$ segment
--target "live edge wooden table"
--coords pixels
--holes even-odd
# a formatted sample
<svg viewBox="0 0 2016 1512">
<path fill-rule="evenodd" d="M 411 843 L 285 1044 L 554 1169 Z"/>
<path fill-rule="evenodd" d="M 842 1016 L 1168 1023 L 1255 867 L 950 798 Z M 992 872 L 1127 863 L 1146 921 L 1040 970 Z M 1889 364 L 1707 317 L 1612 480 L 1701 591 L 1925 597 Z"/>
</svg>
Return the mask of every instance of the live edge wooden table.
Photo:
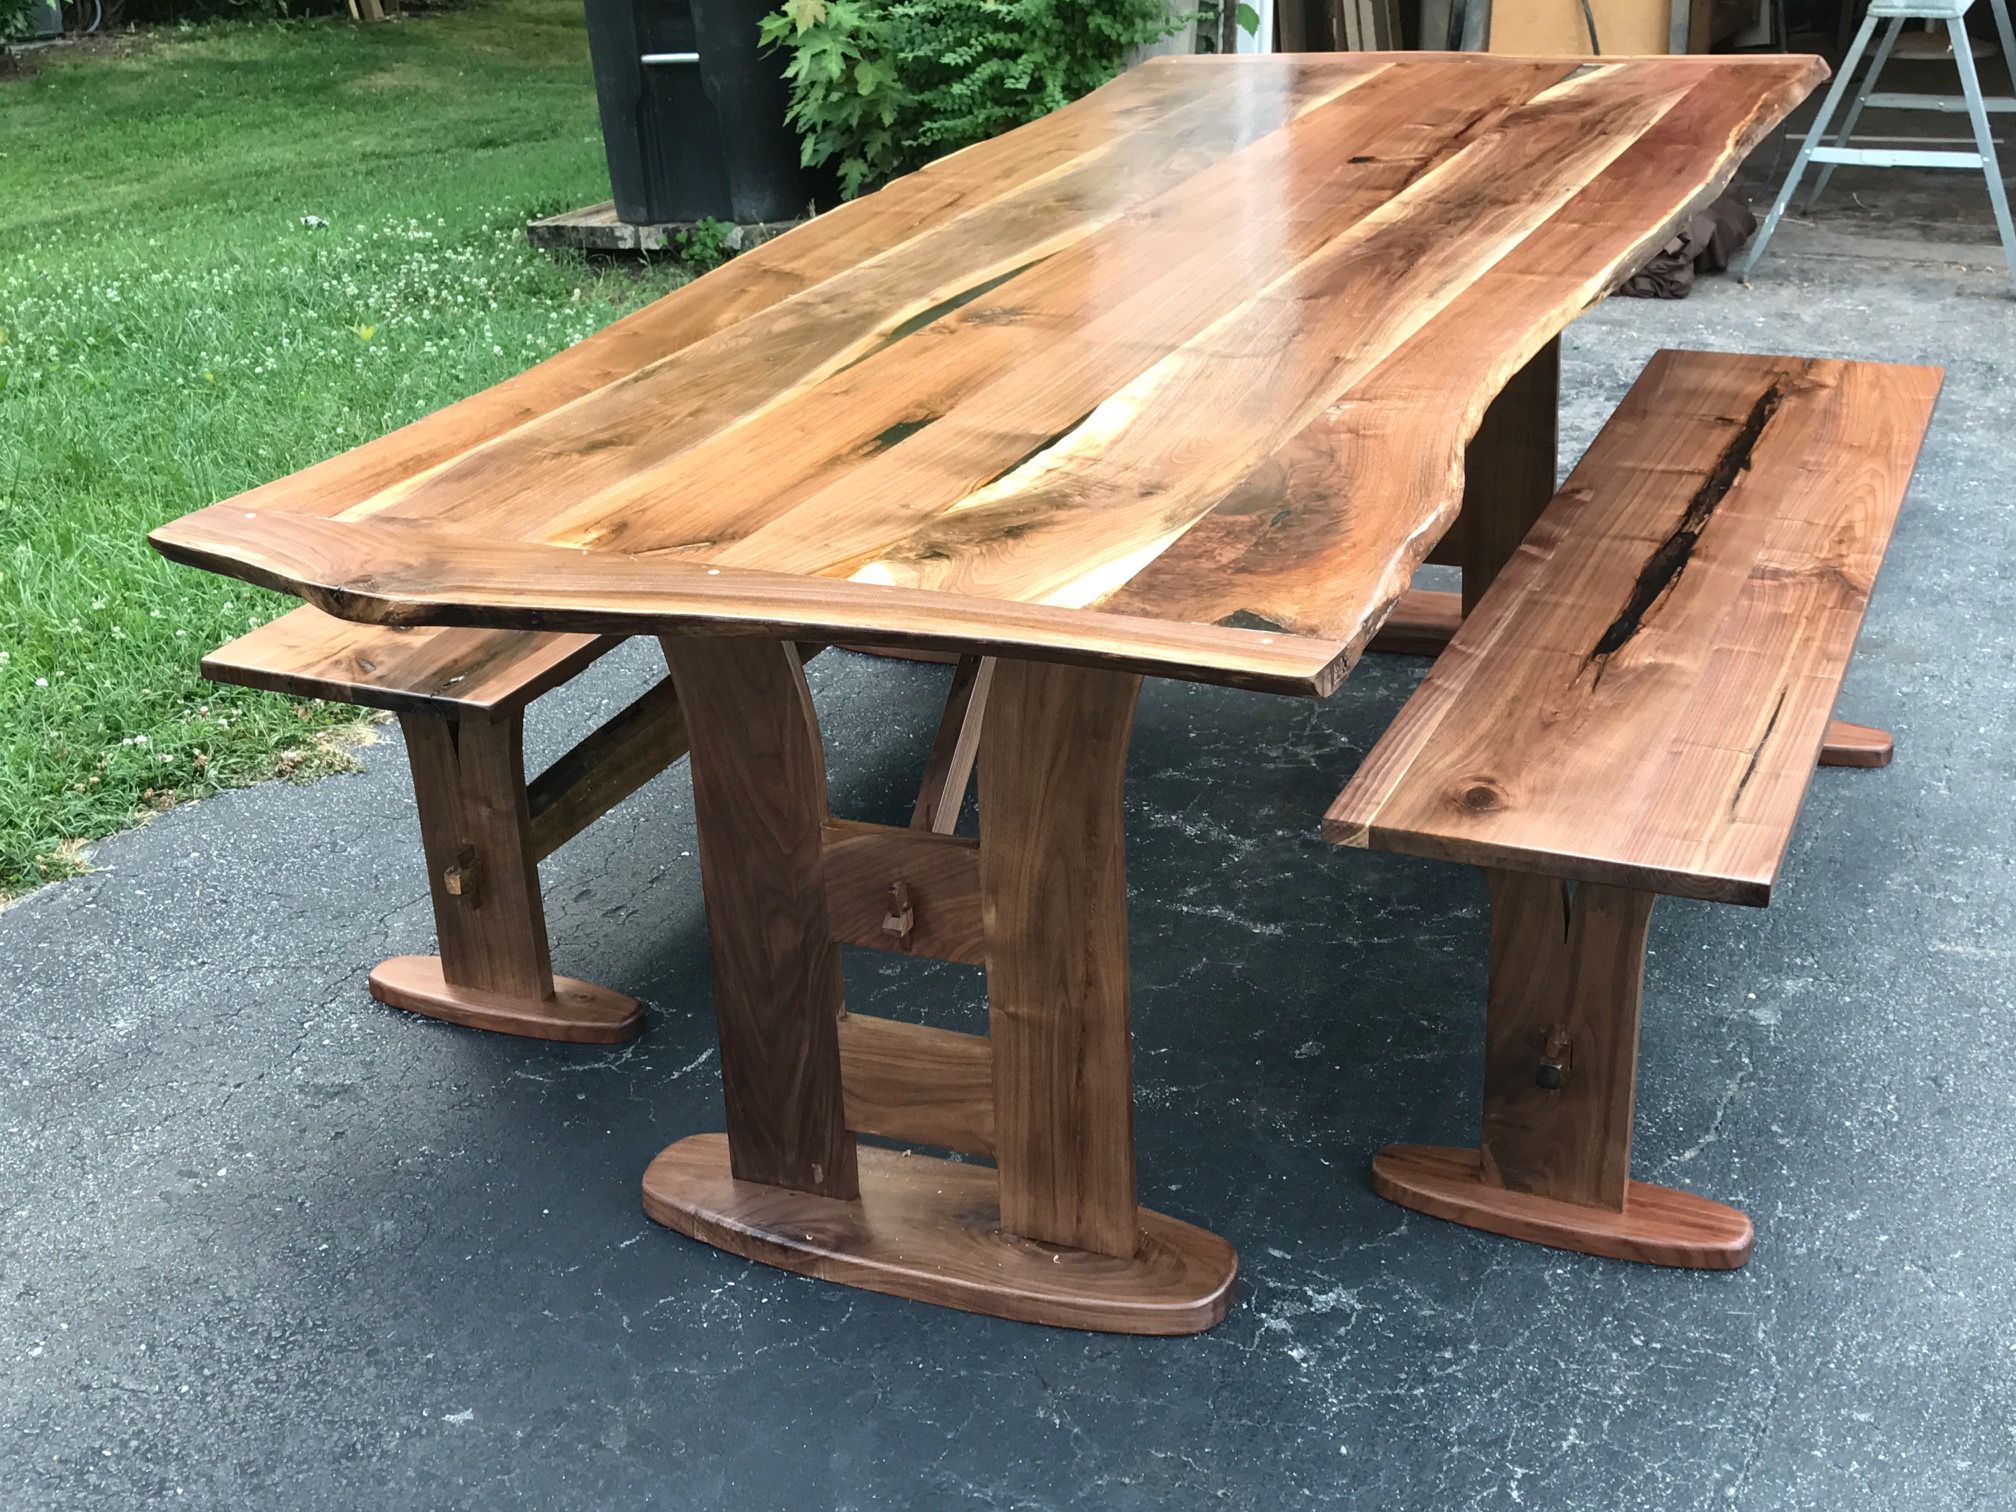
<svg viewBox="0 0 2016 1512">
<path fill-rule="evenodd" d="M 1458 561 L 1472 599 L 1513 551 L 1555 485 L 1556 337 L 1718 191 L 1746 150 L 1825 75 L 1816 58 L 1603 60 L 1355 54 L 1158 60 L 1051 116 L 809 221 L 522 376 L 359 449 L 161 528 L 151 539 L 169 557 L 285 590 L 352 620 L 660 635 L 687 721 L 714 977 L 727 1132 L 681 1138 L 645 1174 L 649 1214 L 708 1243 L 797 1272 L 1004 1317 L 1119 1332 L 1180 1334 L 1213 1326 L 1229 1307 L 1237 1257 L 1218 1235 L 1136 1205 L 1122 808 L 1125 757 L 1141 678 L 1156 675 L 1319 698 L 1334 691 L 1424 559 Z M 983 740 L 980 838 L 852 822 L 829 814 L 817 721 L 795 647 L 833 641 L 998 657 Z M 991 1033 L 978 1037 L 844 1012 L 840 945 L 902 950 L 985 968 Z M 858 1133 L 991 1159 L 991 1165 L 856 1145 Z"/>
</svg>

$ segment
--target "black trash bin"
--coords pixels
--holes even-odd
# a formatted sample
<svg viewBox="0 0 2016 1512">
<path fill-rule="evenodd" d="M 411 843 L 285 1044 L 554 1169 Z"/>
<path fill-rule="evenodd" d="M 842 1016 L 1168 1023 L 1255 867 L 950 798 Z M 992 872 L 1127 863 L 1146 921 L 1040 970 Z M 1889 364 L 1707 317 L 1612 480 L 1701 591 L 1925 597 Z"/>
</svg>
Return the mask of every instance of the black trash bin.
<svg viewBox="0 0 2016 1512">
<path fill-rule="evenodd" d="M 799 140 L 784 118 L 789 99 L 782 55 L 759 49 L 759 22 L 776 0 L 586 0 L 586 15 L 596 89 L 616 210 L 620 220 L 640 225 L 713 219 L 744 224 L 801 217 L 822 187 L 799 163 Z"/>
</svg>

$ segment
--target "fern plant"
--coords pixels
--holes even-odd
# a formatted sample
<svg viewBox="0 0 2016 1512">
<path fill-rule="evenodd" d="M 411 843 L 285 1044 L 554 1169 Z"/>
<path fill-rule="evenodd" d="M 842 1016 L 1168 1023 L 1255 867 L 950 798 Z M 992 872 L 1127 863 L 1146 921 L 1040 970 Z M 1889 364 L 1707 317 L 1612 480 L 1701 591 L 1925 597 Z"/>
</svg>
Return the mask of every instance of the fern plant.
<svg viewBox="0 0 2016 1512">
<path fill-rule="evenodd" d="M 1031 121 L 1099 86 L 1118 74 L 1129 50 L 1158 40 L 1189 22 L 1161 0 L 790 0 L 762 24 L 764 41 L 790 50 L 786 73 L 793 87 L 790 119 L 800 134 L 806 164 L 836 163 L 845 195 L 851 196 L 938 156 Z"/>
</svg>

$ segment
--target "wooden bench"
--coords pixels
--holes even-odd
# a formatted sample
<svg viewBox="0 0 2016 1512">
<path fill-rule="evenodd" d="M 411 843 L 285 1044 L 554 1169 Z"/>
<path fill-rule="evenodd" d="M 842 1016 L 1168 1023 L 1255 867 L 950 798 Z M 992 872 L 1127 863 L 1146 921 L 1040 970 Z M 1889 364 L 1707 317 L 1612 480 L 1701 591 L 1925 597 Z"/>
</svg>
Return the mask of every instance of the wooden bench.
<svg viewBox="0 0 2016 1512">
<path fill-rule="evenodd" d="M 1375 1189 L 1398 1204 L 1489 1231 L 1599 1255 L 1702 1268 L 1737 1268 L 1750 1256 L 1751 1222 L 1724 1204 L 1628 1178 L 1644 950 L 1653 901 L 1661 894 L 1759 906 L 1768 903 L 1941 382 L 1938 368 L 1664 351 L 1655 359 L 1324 819 L 1331 842 L 1467 863 L 1486 870 L 1491 931 L 1482 1134 L 1475 1150 L 1396 1144 L 1374 1160 Z"/>
<path fill-rule="evenodd" d="M 686 734 L 671 679 L 663 678 L 528 783 L 523 758 L 524 710 L 534 699 L 567 681 L 621 642 L 622 637 L 463 629 L 395 628 L 351 623 L 305 605 L 210 653 L 201 669 L 216 681 L 388 710 L 399 716 L 411 768 L 441 955 L 396 957 L 379 965 L 368 978 L 372 995 L 391 1006 L 468 1026 L 522 1036 L 583 1043 L 616 1043 L 635 1037 L 644 1022 L 638 1001 L 606 987 L 552 974 L 537 864 L 687 751 Z M 969 657 L 959 663 L 912 821 L 915 828 L 952 832 L 968 785 L 990 668 Z M 897 898 L 890 913 L 900 931 L 903 909 Z"/>
</svg>

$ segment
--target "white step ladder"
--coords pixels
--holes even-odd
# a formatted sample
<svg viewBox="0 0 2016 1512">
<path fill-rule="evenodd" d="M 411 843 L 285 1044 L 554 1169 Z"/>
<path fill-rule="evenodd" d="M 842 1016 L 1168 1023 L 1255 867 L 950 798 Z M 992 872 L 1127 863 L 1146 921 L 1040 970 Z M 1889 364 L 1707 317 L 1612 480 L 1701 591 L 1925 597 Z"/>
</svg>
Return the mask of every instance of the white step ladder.
<svg viewBox="0 0 2016 1512">
<path fill-rule="evenodd" d="M 1808 206 L 1818 200 L 1836 166 L 1970 168 L 1983 172 L 2004 255 L 2012 277 L 2016 280 L 2016 233 L 1990 130 L 1989 112 L 2016 112 L 2016 98 L 1984 99 L 1963 19 L 1974 0 L 1873 0 L 1779 195 L 1738 271 L 1745 282 L 1766 248 L 1810 162 L 1823 165 Z M 1906 20 L 1944 21 L 1950 39 L 1962 90 L 1960 97 L 1873 91 Z M 1971 120 L 1976 147 L 1974 151 L 1853 147 L 1850 140 L 1865 108 L 1965 113 Z M 1839 133 L 1830 145 L 1822 142 L 1881 20 L 1889 23 Z M 2016 44 L 2006 0 L 1989 0 L 2006 64 L 2016 80 Z"/>
</svg>

